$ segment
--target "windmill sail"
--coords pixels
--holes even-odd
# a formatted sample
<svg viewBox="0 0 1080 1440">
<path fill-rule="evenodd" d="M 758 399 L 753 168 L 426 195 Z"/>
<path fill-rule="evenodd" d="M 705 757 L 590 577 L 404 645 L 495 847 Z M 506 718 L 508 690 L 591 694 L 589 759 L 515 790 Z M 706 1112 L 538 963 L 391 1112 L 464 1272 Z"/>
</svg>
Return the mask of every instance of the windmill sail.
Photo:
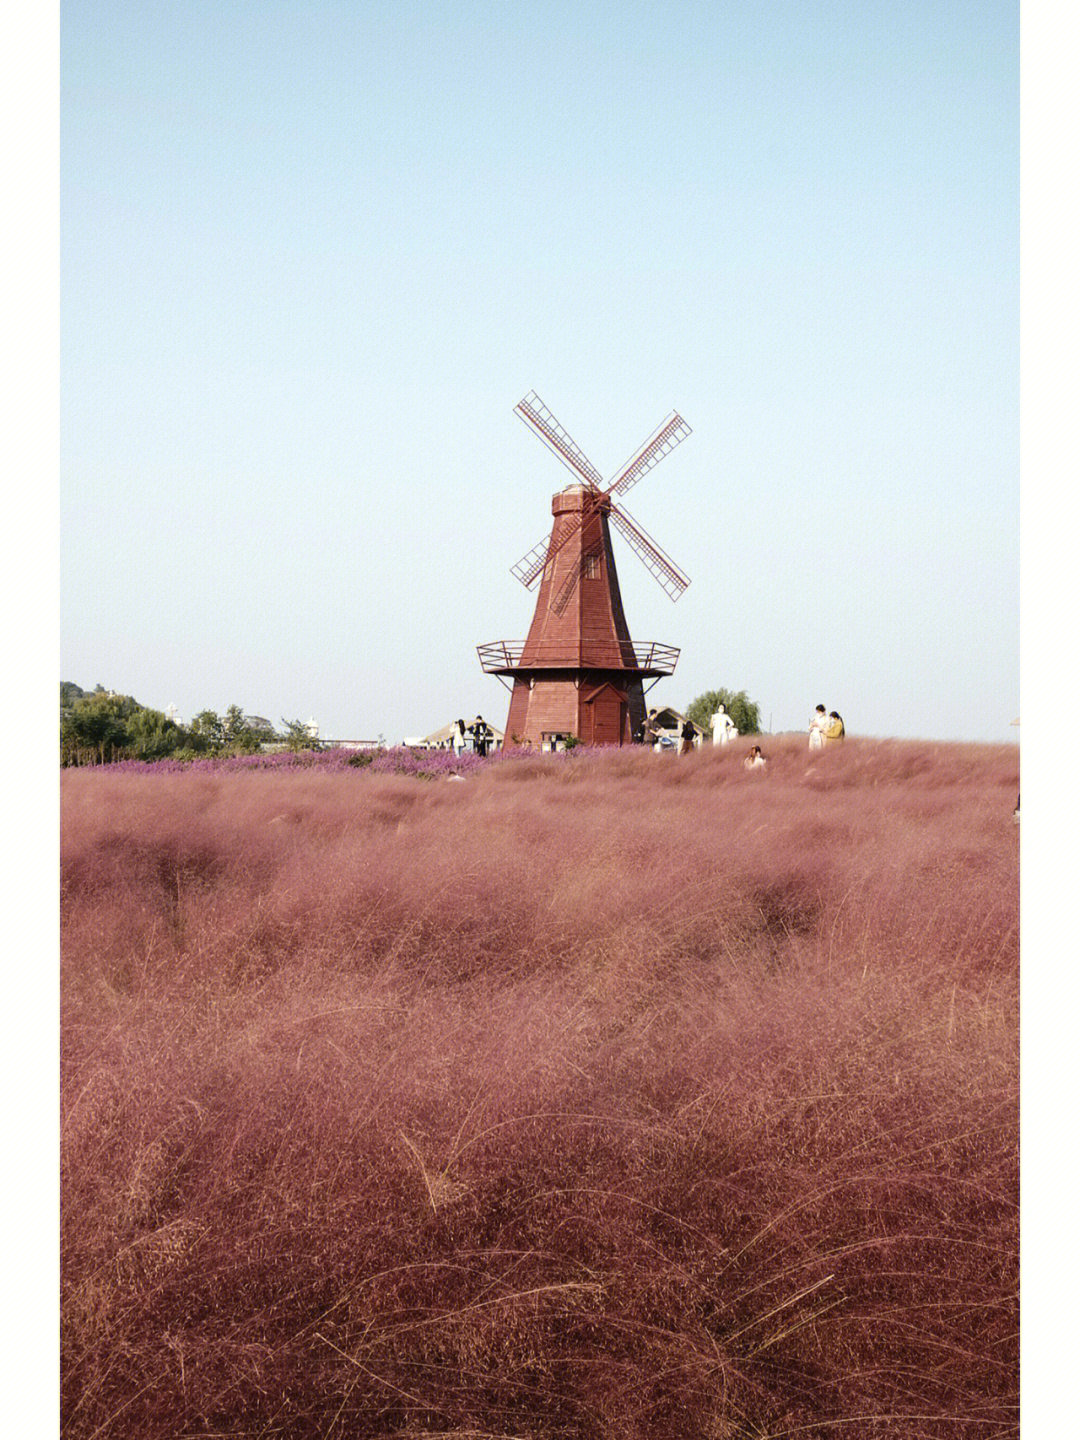
<svg viewBox="0 0 1080 1440">
<path fill-rule="evenodd" d="M 591 488 L 601 488 L 604 479 L 533 390 L 515 406 L 515 413 L 530 426 L 568 469 L 581 481 Z"/>
<path fill-rule="evenodd" d="M 586 569 L 588 561 L 585 555 L 580 555 L 574 565 L 552 603 L 552 610 L 559 615 L 563 613 L 581 578 Z"/>
<path fill-rule="evenodd" d="M 553 537 L 545 536 L 543 540 L 534 546 L 517 562 L 511 568 L 511 572 L 528 590 L 533 587 L 541 575 L 553 542 Z"/>
<path fill-rule="evenodd" d="M 625 494 L 641 477 L 692 432 L 690 426 L 674 411 L 671 416 L 654 432 L 635 454 L 621 469 L 607 488 L 607 493 Z"/>
<path fill-rule="evenodd" d="M 580 514 L 573 518 L 560 517 L 551 534 L 533 547 L 511 568 L 511 572 L 528 589 L 532 589 L 541 576 L 547 563 L 581 527 L 582 519 Z"/>
<path fill-rule="evenodd" d="M 691 582 L 675 563 L 622 508 L 613 506 L 610 512 L 610 519 L 623 535 L 650 572 L 673 601 L 678 600 Z"/>
</svg>

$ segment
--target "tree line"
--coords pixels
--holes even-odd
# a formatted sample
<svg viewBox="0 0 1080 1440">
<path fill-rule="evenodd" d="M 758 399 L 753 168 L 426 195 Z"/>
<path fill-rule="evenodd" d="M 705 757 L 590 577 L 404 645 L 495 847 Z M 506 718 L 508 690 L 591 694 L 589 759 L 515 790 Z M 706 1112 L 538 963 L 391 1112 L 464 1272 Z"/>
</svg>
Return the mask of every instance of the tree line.
<svg viewBox="0 0 1080 1440">
<path fill-rule="evenodd" d="M 266 746 L 296 750 L 320 749 L 303 722 L 283 720 L 280 734 L 266 720 L 246 715 L 240 705 L 230 705 L 223 715 L 205 708 L 186 725 L 157 710 L 140 704 L 134 697 L 109 690 L 99 684 L 90 692 L 69 681 L 60 683 L 60 760 L 64 766 L 105 764 L 127 759 L 152 760 L 171 758 L 180 760 L 258 752 Z"/>
</svg>

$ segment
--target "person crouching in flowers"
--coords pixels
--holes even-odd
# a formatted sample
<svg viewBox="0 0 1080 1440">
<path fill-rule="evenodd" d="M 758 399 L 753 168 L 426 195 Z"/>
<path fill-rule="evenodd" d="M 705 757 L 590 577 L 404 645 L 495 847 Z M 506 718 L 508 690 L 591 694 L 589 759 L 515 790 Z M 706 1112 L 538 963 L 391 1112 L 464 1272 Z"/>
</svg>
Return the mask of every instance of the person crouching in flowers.
<svg viewBox="0 0 1080 1440">
<path fill-rule="evenodd" d="M 754 744 L 743 762 L 744 768 L 750 771 L 757 770 L 761 771 L 765 769 L 767 761 L 761 750 L 760 746 Z"/>
</svg>

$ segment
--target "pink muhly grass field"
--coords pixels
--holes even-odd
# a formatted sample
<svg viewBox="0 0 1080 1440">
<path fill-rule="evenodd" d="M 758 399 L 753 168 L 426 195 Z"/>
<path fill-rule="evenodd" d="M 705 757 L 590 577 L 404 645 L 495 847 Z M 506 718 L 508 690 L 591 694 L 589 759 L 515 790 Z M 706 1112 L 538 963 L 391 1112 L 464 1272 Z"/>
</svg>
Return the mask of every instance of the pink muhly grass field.
<svg viewBox="0 0 1080 1440">
<path fill-rule="evenodd" d="M 675 758 L 642 750 L 499 759 L 455 782 L 350 768 L 190 773 L 75 771 L 63 775 L 63 1433 L 69 1437 L 588 1437 L 592 1440 L 778 1440 L 782 1437 L 1003 1437 L 1017 1434 L 1017 751 L 1013 748 L 850 740 L 812 760 L 801 740 L 771 741 L 766 774 L 744 772 L 742 745 Z"/>
</svg>

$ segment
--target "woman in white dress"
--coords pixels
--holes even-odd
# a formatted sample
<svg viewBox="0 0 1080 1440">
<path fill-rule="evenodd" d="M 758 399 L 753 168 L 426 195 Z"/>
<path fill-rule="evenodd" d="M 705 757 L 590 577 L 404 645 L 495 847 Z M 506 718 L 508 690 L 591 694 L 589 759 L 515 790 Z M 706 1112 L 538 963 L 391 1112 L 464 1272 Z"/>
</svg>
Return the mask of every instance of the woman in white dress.
<svg viewBox="0 0 1080 1440">
<path fill-rule="evenodd" d="M 824 704 L 819 704 L 809 722 L 809 747 L 812 751 L 823 747 L 825 737 L 824 733 L 829 723 Z"/>
<path fill-rule="evenodd" d="M 725 745 L 739 734 L 732 718 L 726 711 L 724 704 L 720 702 L 717 710 L 711 717 L 712 744 Z"/>
</svg>

